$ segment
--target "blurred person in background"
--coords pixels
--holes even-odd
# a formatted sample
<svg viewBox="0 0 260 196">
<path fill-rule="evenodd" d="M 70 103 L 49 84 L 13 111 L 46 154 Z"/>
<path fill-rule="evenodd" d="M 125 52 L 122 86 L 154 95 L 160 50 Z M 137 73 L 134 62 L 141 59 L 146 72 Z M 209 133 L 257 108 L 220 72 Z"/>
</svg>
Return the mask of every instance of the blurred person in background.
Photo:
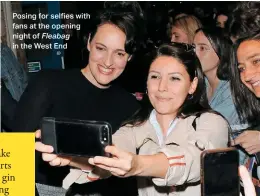
<svg viewBox="0 0 260 196">
<path fill-rule="evenodd" d="M 12 123 L 11 121 L 14 115 L 17 102 L 18 102 L 27 85 L 28 81 L 28 77 L 24 66 L 19 62 L 11 49 L 7 46 L 6 41 L 6 29 L 5 20 L 2 14 L 1 21 L 1 38 L 0 42 L 1 52 L 0 50 L 1 56 L 0 55 L 1 65 L 1 87 L 2 92 L 1 97 L 2 97 L 1 102 L 1 109 L 2 117 L 1 124 L 4 131 L 11 131 L 12 129 L 11 127 Z"/>
<path fill-rule="evenodd" d="M 17 59 L 13 52 L 7 45 L 5 42 L 6 38 L 6 32 L 5 21 L 3 17 L 1 17 L 1 44 L 0 42 L 1 48 L 1 82 L 4 82 L 6 87 L 9 91 L 13 98 L 18 102 L 20 98 L 27 85 L 28 80 L 26 71 L 25 70 L 24 65 L 21 65 Z"/>
<path fill-rule="evenodd" d="M 194 43 L 196 47 L 196 53 L 201 63 L 203 71 L 205 76 L 206 86 L 206 91 L 209 103 L 212 109 L 218 112 L 224 116 L 228 121 L 233 132 L 247 128 L 249 125 L 246 123 L 242 123 L 239 117 L 232 99 L 230 83 L 230 69 L 231 63 L 230 58 L 230 54 L 232 50 L 232 43 L 229 39 L 225 37 L 221 28 L 212 26 L 211 28 L 202 28 L 197 31 L 194 39 Z M 240 154 L 240 164 L 243 165 L 246 158 L 246 154 L 239 150 Z"/>
<path fill-rule="evenodd" d="M 228 19 L 228 14 L 224 11 L 222 10 L 218 12 L 216 16 L 216 25 L 219 27 L 224 29 L 225 27 L 225 25 Z"/>
<path fill-rule="evenodd" d="M 226 27 L 230 37 L 233 42 L 234 42 L 238 39 L 243 38 L 250 36 L 252 36 L 260 32 L 260 2 L 255 1 L 252 1 L 248 2 L 238 2 L 235 8 L 230 14 L 227 21 Z"/>
<path fill-rule="evenodd" d="M 168 34 L 171 40 L 171 42 L 177 42 L 191 44 L 193 43 L 193 41 L 195 34 L 196 30 L 202 27 L 202 25 L 199 20 L 199 19 L 192 15 L 188 15 L 184 13 L 180 14 L 178 14 L 169 25 Z"/>
</svg>

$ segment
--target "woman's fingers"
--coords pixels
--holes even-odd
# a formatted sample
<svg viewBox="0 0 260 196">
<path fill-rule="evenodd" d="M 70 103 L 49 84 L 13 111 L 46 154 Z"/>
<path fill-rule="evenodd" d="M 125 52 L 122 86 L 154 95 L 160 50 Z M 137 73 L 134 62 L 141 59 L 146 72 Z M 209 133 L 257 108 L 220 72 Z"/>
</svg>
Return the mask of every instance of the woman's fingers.
<svg viewBox="0 0 260 196">
<path fill-rule="evenodd" d="M 126 171 L 122 170 L 122 169 L 106 165 L 99 163 L 96 162 L 101 162 L 101 160 L 97 160 L 95 163 L 94 159 L 97 157 L 93 158 L 91 158 L 89 159 L 89 163 L 92 165 L 94 165 L 100 168 L 108 171 L 112 173 L 111 174 L 115 176 L 122 177 L 126 174 Z"/>
<path fill-rule="evenodd" d="M 60 158 L 60 166 L 64 166 L 69 165 L 73 158 L 74 157 L 66 156 L 62 156 L 58 158 Z"/>
<path fill-rule="evenodd" d="M 106 152 L 111 154 L 113 156 L 112 158 L 108 157 L 105 157 L 97 156 L 93 158 L 91 158 L 87 161 L 92 165 L 94 165 L 100 168 L 111 172 L 113 175 L 121 177 L 125 177 L 129 176 L 129 172 L 132 170 L 133 166 L 134 157 L 132 153 L 126 152 L 117 148 L 114 146 L 107 146 L 105 149 Z"/>
<path fill-rule="evenodd" d="M 254 154 L 258 152 L 260 152 L 260 144 L 258 145 L 256 145 L 250 146 L 244 149 L 250 154 Z"/>
<path fill-rule="evenodd" d="M 110 167 L 116 167 L 116 161 L 117 161 L 119 160 L 114 160 L 114 158 L 110 158 L 106 157 L 97 156 L 93 158 L 93 162 L 95 165 L 99 164 Z"/>
<path fill-rule="evenodd" d="M 249 154 L 253 154 L 252 153 L 255 149 L 255 147 L 253 146 L 251 146 L 245 149 Z"/>
<path fill-rule="evenodd" d="M 241 134 L 236 138 L 235 138 L 234 142 L 236 143 L 234 144 L 239 144 L 243 142 L 244 142 L 245 137 L 246 133 L 245 132 Z"/>
<path fill-rule="evenodd" d="M 40 152 L 51 153 L 54 151 L 53 147 L 48 145 L 46 145 L 40 142 L 36 142 L 35 145 L 35 149 Z"/>
<path fill-rule="evenodd" d="M 89 163 L 92 165 L 95 165 L 103 169 L 109 170 L 111 168 L 122 168 L 122 164 L 120 159 L 115 158 L 111 158 L 107 157 L 96 156 L 96 157 L 89 159 Z"/>
<path fill-rule="evenodd" d="M 56 154 L 42 153 L 42 159 L 47 162 L 51 162 L 52 161 L 58 157 Z"/>
<path fill-rule="evenodd" d="M 116 157 L 122 157 L 123 158 L 126 153 L 123 151 L 118 149 L 117 147 L 113 146 L 106 146 L 105 150 L 106 152 L 111 154 L 112 155 Z"/>
<path fill-rule="evenodd" d="M 65 166 L 70 164 L 72 158 L 70 157 L 66 158 L 64 157 L 60 157 L 57 155 L 56 154 L 42 153 L 42 158 L 44 161 L 49 162 L 50 165 L 53 166 Z"/>
<path fill-rule="evenodd" d="M 40 152 L 52 153 L 54 150 L 52 146 L 46 145 L 41 142 L 36 142 L 35 145 L 35 149 Z M 35 133 L 35 137 L 37 138 L 41 138 L 41 130 L 37 130 Z"/>
<path fill-rule="evenodd" d="M 245 149 L 249 148 L 253 146 L 250 142 L 246 142 L 239 144 Z"/>
<path fill-rule="evenodd" d="M 112 174 L 116 176 L 123 177 L 125 176 L 127 172 L 121 169 L 117 168 L 112 168 L 112 166 L 109 170 L 111 173 Z"/>
<path fill-rule="evenodd" d="M 61 159 L 58 157 L 56 157 L 56 158 L 50 161 L 49 164 L 52 166 L 61 166 Z"/>
<path fill-rule="evenodd" d="M 89 158 L 88 163 L 95 166 L 99 166 L 98 167 L 109 171 L 109 169 L 110 167 L 105 164 L 101 163 L 103 161 L 97 161 L 93 160 L 98 158 L 99 157 L 95 157 L 93 158 Z"/>
<path fill-rule="evenodd" d="M 239 166 L 239 171 L 241 178 L 243 182 L 245 192 L 245 196 L 256 196 L 256 194 L 255 189 L 250 176 L 247 170 L 244 166 Z"/>
<path fill-rule="evenodd" d="M 235 143 L 238 144 L 242 145 L 245 148 L 249 147 L 251 145 L 255 145 L 259 144 L 260 140 L 260 135 L 259 131 L 252 131 L 248 130 L 246 131 L 241 134 L 235 139 Z"/>
<path fill-rule="evenodd" d="M 103 164 L 95 163 L 94 164 L 94 165 L 100 168 L 105 170 L 110 171 L 110 169 L 111 167 Z"/>
<path fill-rule="evenodd" d="M 37 130 L 35 133 L 35 137 L 39 139 L 41 138 L 41 130 Z"/>
<path fill-rule="evenodd" d="M 131 168 L 130 164 L 131 165 L 130 161 L 126 160 L 127 159 L 122 159 L 115 157 L 115 158 L 99 157 L 98 156 L 93 158 L 95 159 L 93 161 L 95 165 L 100 164 L 108 167 L 117 168 L 122 170 L 129 171 Z"/>
<path fill-rule="evenodd" d="M 90 158 L 89 157 L 88 162 L 90 165 L 95 165 L 94 160 L 94 158 Z"/>
<path fill-rule="evenodd" d="M 42 142 L 36 142 L 35 145 L 35 149 L 40 152 L 42 152 L 42 159 L 47 162 L 52 166 L 64 166 L 69 164 L 71 160 L 71 158 L 62 157 L 58 157 L 58 155 L 54 154 L 52 154 L 54 150 L 54 148 L 52 146 L 43 144 Z M 38 129 L 35 133 L 35 137 L 37 138 L 41 138 L 41 131 L 39 130 Z"/>
</svg>

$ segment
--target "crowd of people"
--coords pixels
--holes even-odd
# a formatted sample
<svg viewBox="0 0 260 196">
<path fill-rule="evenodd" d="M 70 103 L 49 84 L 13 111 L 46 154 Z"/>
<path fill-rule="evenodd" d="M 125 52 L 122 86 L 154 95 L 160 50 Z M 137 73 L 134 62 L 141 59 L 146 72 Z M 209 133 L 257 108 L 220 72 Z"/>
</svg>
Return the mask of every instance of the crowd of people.
<svg viewBox="0 0 260 196">
<path fill-rule="evenodd" d="M 140 103 L 131 94 L 114 82 L 123 72 L 128 64 L 143 47 L 146 34 L 144 14 L 138 2 L 105 3 L 105 8 L 93 20 L 93 27 L 88 36 L 87 46 L 89 57 L 87 65 L 82 69 L 55 71 L 43 71 L 28 84 L 20 99 L 15 99 L 15 107 L 6 122 L 6 129 L 18 132 L 36 132 L 36 139 L 42 138 L 39 126 L 42 118 L 46 116 L 50 117 L 108 121 L 113 127 L 113 146 L 106 147 L 106 152 L 112 154 L 112 158 L 104 157 L 84 158 L 64 157 L 53 154 L 53 147 L 44 144 L 40 141 L 36 141 L 36 192 L 41 196 L 87 195 L 91 196 L 120 195 L 178 195 L 183 196 L 200 195 L 200 155 L 203 150 L 239 146 L 239 169 L 244 188 L 243 193 L 247 196 L 260 195 L 260 165 L 257 161 L 260 148 L 260 2 L 240 2 L 231 13 L 218 13 L 214 25 L 207 25 L 191 14 L 183 13 L 173 16 L 168 25 L 169 42 L 162 44 L 147 55 L 148 72 L 146 76 L 146 91 Z M 5 79 L 1 74 L 1 84 Z M 6 87 L 10 90 L 7 82 Z"/>
</svg>

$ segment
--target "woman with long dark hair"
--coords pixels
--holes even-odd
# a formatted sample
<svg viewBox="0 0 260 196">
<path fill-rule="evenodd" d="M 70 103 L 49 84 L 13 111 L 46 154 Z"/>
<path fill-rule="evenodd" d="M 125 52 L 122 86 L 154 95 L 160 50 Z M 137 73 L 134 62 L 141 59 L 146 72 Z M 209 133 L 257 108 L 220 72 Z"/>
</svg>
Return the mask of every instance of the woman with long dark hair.
<svg viewBox="0 0 260 196">
<path fill-rule="evenodd" d="M 231 89 L 235 105 L 241 120 L 250 124 L 250 128 L 244 131 L 235 139 L 234 144 L 239 145 L 244 148 L 246 152 L 250 155 L 246 163 L 251 163 L 250 165 L 255 164 L 247 169 L 251 172 L 254 184 L 256 188 L 257 194 L 260 194 L 259 180 L 260 176 L 260 110 L 260 34 L 256 34 L 255 36 L 249 37 L 242 39 L 238 40 L 234 46 L 234 50 L 232 58 L 233 62 L 231 68 Z"/>
<path fill-rule="evenodd" d="M 222 114 L 228 121 L 230 125 L 232 130 L 236 130 L 240 129 L 247 128 L 247 123 L 243 124 L 241 123 L 235 108 L 232 98 L 230 87 L 230 69 L 229 71 L 230 63 L 230 55 L 232 46 L 232 42 L 224 36 L 222 28 L 212 27 L 210 28 L 202 28 L 197 30 L 194 40 L 194 43 L 196 47 L 196 53 L 200 61 L 205 78 L 206 86 L 206 92 L 209 103 L 212 109 Z"/>
<path fill-rule="evenodd" d="M 104 157 L 97 157 L 89 159 L 89 163 L 103 169 L 116 176 L 121 177 L 138 176 L 138 188 L 140 196 L 149 195 L 173 195 L 177 194 L 181 196 L 200 195 L 200 155 L 203 150 L 216 148 L 227 147 L 228 141 L 228 133 L 229 127 L 227 121 L 220 115 L 210 109 L 204 94 L 204 78 L 199 61 L 194 51 L 194 47 L 186 44 L 173 43 L 160 46 L 153 55 L 147 79 L 147 94 L 143 100 L 146 104 L 121 128 L 113 135 L 113 142 L 115 146 L 108 146 L 105 150 L 112 154 L 112 158 Z M 71 165 L 75 166 L 75 162 L 50 154 L 54 150 L 50 147 L 38 142 L 35 149 L 43 153 L 44 160 L 48 162 L 52 165 Z M 86 182 L 90 181 L 85 172 L 79 170 L 81 174 L 81 179 Z M 85 164 L 76 166 L 83 169 Z M 37 138 L 41 134 L 37 132 Z M 66 182 L 70 181 L 67 177 Z"/>
<path fill-rule="evenodd" d="M 259 124 L 260 118 L 260 33 L 257 35 L 239 40 L 238 40 L 234 46 L 233 61 L 231 68 L 231 88 L 235 104 L 240 117 L 242 121 L 249 121 L 253 125 Z"/>
</svg>

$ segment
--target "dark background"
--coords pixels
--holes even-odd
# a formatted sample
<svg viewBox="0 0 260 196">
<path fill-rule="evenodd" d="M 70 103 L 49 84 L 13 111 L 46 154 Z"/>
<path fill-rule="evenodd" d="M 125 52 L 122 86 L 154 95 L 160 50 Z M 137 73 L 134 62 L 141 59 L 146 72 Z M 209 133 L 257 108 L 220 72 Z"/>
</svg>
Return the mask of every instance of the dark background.
<svg viewBox="0 0 260 196">
<path fill-rule="evenodd" d="M 161 43 L 169 41 L 167 34 L 167 24 L 170 17 L 174 17 L 176 14 L 181 13 L 193 14 L 200 19 L 204 26 L 215 24 L 214 18 L 217 12 L 229 13 L 231 11 L 237 2 L 218 2 L 214 1 L 206 2 L 179 1 L 169 2 L 145 2 L 143 1 L 139 3 L 143 10 L 146 22 L 147 34 L 144 41 L 150 40 L 146 48 L 137 53 L 128 65 L 123 73 L 116 81 L 117 82 L 130 92 L 145 92 L 146 88 L 146 81 L 147 69 L 149 64 L 145 57 L 148 52 Z M 89 1 L 87 2 L 61 2 L 61 12 L 70 13 L 87 13 L 91 16 L 90 20 L 81 20 L 77 21 L 81 24 L 81 29 L 78 35 L 78 44 L 77 48 L 80 48 L 82 58 L 80 63 L 74 64 L 68 68 L 84 68 L 88 60 L 88 53 L 86 46 L 88 34 L 91 26 L 91 22 L 98 10 L 103 9 L 104 2 Z M 72 52 L 67 52 L 67 58 L 72 59 L 76 56 L 74 48 Z"/>
</svg>

